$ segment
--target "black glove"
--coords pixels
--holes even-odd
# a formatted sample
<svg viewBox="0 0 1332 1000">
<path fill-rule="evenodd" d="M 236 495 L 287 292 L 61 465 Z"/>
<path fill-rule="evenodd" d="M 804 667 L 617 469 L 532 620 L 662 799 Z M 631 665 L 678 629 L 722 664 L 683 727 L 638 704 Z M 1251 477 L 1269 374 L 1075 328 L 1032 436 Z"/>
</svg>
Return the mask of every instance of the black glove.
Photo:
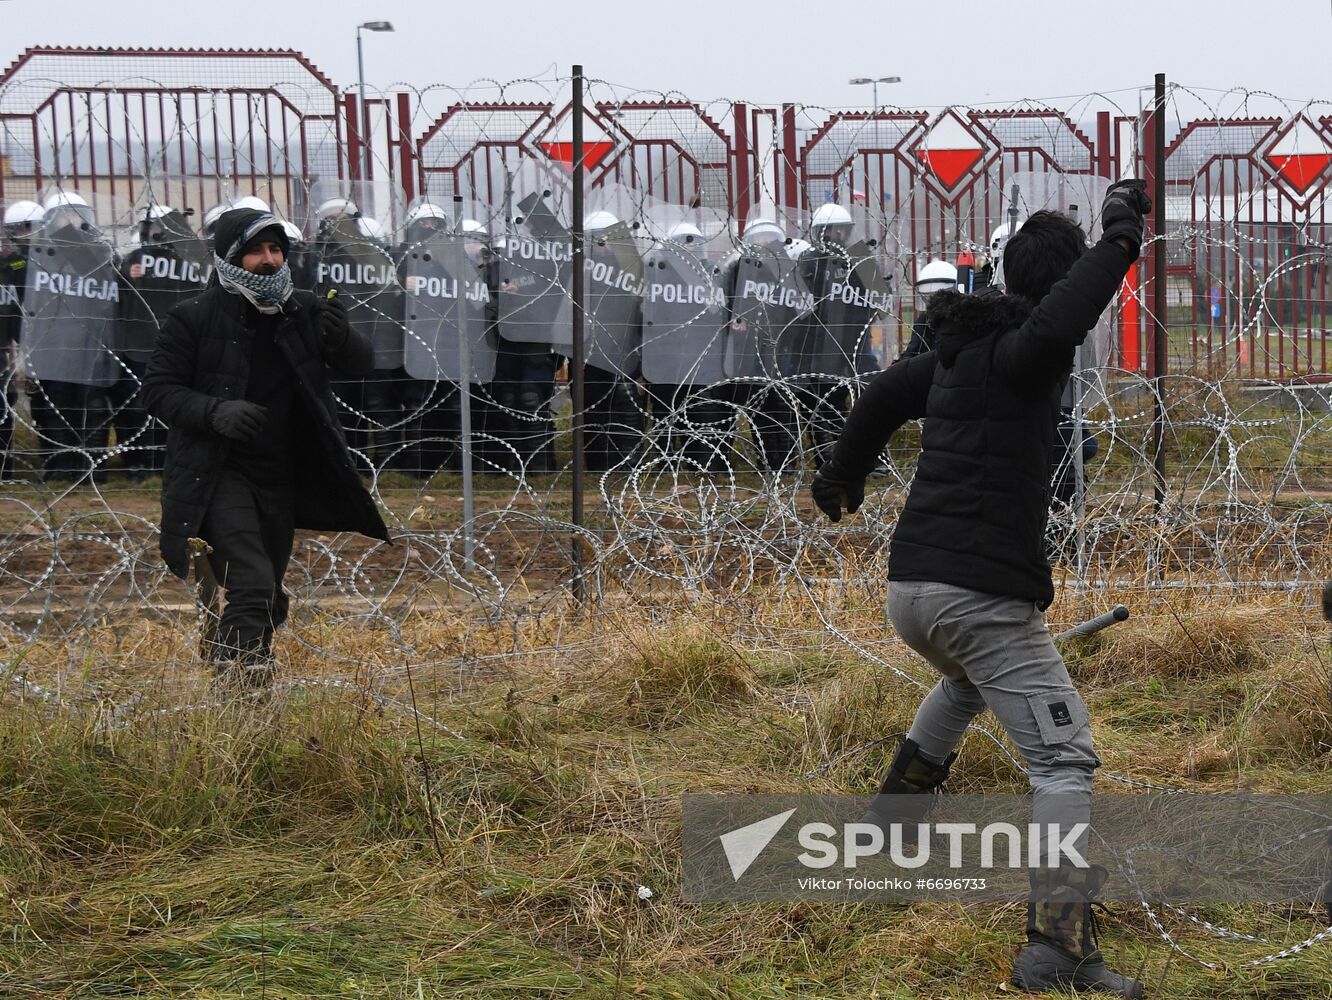
<svg viewBox="0 0 1332 1000">
<path fill-rule="evenodd" d="M 339 350 L 345 345 L 350 329 L 345 307 L 339 298 L 335 297 L 330 299 L 322 299 L 319 318 L 322 344 L 328 349 Z"/>
<path fill-rule="evenodd" d="M 1154 207 L 1145 190 L 1145 181 L 1138 179 L 1117 181 L 1109 187 L 1102 206 L 1101 216 L 1103 240 L 1126 240 L 1131 244 L 1130 255 L 1133 262 L 1138 259 L 1144 236 L 1145 215 Z"/>
<path fill-rule="evenodd" d="M 248 442 L 260 432 L 266 423 L 267 408 L 245 400 L 223 400 L 216 405 L 210 415 L 209 421 L 214 431 L 220 435 L 233 441 Z"/>
<path fill-rule="evenodd" d="M 835 523 L 841 520 L 843 507 L 849 515 L 855 513 L 863 503 L 865 479 L 846 474 L 834 461 L 824 462 L 814 476 L 809 490 L 817 507 Z"/>
<path fill-rule="evenodd" d="M 1324 585 L 1322 596 L 1322 609 L 1324 617 L 1327 621 L 1332 622 L 1332 580 Z"/>
</svg>

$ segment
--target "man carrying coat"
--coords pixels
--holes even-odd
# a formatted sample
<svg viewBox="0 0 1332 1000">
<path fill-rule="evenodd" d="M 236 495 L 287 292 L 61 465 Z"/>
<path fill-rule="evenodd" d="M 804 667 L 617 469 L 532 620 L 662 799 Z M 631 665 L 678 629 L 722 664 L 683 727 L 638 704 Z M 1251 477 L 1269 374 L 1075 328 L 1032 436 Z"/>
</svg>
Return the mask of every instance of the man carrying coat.
<svg viewBox="0 0 1332 1000">
<path fill-rule="evenodd" d="M 273 678 L 272 636 L 289 612 L 282 582 L 298 527 L 326 531 L 354 531 L 388 541 L 387 526 L 353 466 L 329 383 L 328 366 L 352 378 L 370 373 L 374 360 L 370 342 L 350 328 L 342 304 L 294 289 L 287 259 L 288 238 L 278 219 L 266 212 L 240 208 L 222 215 L 214 230 L 214 277 L 203 293 L 173 310 L 162 327 L 142 385 L 148 411 L 169 427 L 162 492 L 161 551 L 169 570 L 185 579 L 190 563 L 189 539 L 199 537 L 210 546 L 209 563 L 228 600 L 213 633 L 210 653 L 221 681 L 239 687 L 267 687 Z"/>
</svg>

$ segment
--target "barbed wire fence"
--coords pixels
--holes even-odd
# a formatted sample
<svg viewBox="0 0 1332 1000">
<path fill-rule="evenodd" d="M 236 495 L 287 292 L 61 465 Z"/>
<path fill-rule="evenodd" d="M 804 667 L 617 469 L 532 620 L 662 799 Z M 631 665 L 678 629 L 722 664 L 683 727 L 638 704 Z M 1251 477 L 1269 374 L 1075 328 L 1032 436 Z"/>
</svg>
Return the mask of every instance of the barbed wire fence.
<svg viewBox="0 0 1332 1000">
<path fill-rule="evenodd" d="M 416 635 L 419 616 L 463 603 L 479 622 L 554 621 L 578 596 L 593 619 L 618 599 L 707 602 L 741 609 L 736 628 L 758 644 L 841 645 L 920 685 L 884 645 L 847 625 L 847 595 L 881 589 L 878 570 L 914 468 L 912 433 L 884 454 L 861 518 L 839 527 L 812 517 L 806 486 L 866 378 L 906 351 L 925 299 L 916 282 L 938 260 L 968 289 L 991 280 L 1007 227 L 1044 208 L 1075 215 L 1095 240 L 1104 188 L 1121 176 L 1163 177 L 1168 195 L 1152 219 L 1144 257 L 1086 345 L 1070 384 L 1052 488 L 1049 546 L 1068 607 L 1093 610 L 1105 594 L 1132 589 L 1148 610 L 1180 591 L 1305 591 L 1332 574 L 1332 415 L 1328 406 L 1329 220 L 1332 126 L 1328 103 L 1173 86 L 1155 114 L 1137 91 L 1010 107 L 830 109 L 637 91 L 590 78 L 578 109 L 565 78 L 343 94 L 297 53 L 89 53 L 30 50 L 0 80 L 4 205 L 40 204 L 29 222 L 7 225 L 3 308 L 7 330 L 5 480 L 0 506 L 0 599 L 9 696 L 39 699 L 53 712 L 96 711 L 104 729 L 201 707 L 149 699 L 104 643 L 105 622 L 153 622 L 177 633 L 171 666 L 190 667 L 202 628 L 192 589 L 168 574 L 156 551 L 163 432 L 137 400 L 161 316 L 207 283 L 215 208 L 258 197 L 290 223 L 297 284 L 340 293 L 377 353 L 373 376 L 334 382 L 353 452 L 388 521 L 394 544 L 303 532 L 288 574 L 295 641 L 334 675 L 288 673 L 288 686 L 334 685 L 458 735 L 394 694 L 392 682 L 413 670 L 451 677 L 454 698 L 504 653 L 444 655 Z M 746 602 L 755 594 L 795 594 L 819 626 L 808 634 L 766 622 Z M 583 231 L 585 367 L 573 368 L 574 231 Z M 321 638 L 340 622 L 373 632 L 380 647 L 372 674 L 360 654 Z M 1323 941 L 1325 931 L 1247 962 L 1262 965 Z M 524 647 L 521 656 L 571 652 L 559 635 Z M 1143 895 L 1153 925 L 1173 950 L 1189 955 Z M 574 207 L 576 130 L 584 204 Z M 1109 776 L 1132 787 L 1161 788 L 1127 774 Z M 592 503 L 578 511 L 584 465 Z M 1224 941 L 1245 936 L 1202 921 Z M 574 426 L 586 439 L 575 461 Z"/>
</svg>

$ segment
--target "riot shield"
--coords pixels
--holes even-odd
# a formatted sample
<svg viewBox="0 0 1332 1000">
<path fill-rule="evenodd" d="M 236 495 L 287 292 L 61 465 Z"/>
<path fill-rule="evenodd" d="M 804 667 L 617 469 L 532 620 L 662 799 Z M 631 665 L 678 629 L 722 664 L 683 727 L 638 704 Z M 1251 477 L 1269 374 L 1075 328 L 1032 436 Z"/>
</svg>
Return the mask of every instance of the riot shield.
<svg viewBox="0 0 1332 1000">
<path fill-rule="evenodd" d="M 572 245 L 566 228 L 540 193 L 532 193 L 519 202 L 515 229 L 496 247 L 499 335 L 507 342 L 551 345 L 567 340 L 571 321 Z"/>
<path fill-rule="evenodd" d="M 346 304 L 349 322 L 369 338 L 374 348 L 376 370 L 395 369 L 403 365 L 403 332 L 399 319 L 402 307 L 395 263 L 387 250 L 367 234 L 360 219 L 342 216 L 322 221 L 316 244 L 316 290 L 321 293 L 335 288 Z"/>
<path fill-rule="evenodd" d="M 585 261 L 586 363 L 606 371 L 632 375 L 638 369 L 641 343 L 643 264 L 637 242 L 626 225 L 620 223 L 608 229 L 588 235 Z M 570 329 L 558 330 L 557 349 L 567 355 L 572 353 Z"/>
<path fill-rule="evenodd" d="M 645 261 L 642 300 L 642 369 L 644 378 L 653 383 L 702 386 L 718 383 L 723 377 L 723 359 L 725 348 L 722 291 L 716 279 L 718 270 L 713 263 L 686 243 L 671 240 L 650 251 Z"/>
<path fill-rule="evenodd" d="M 828 242 L 817 244 L 801 256 L 799 264 L 802 276 L 809 285 L 814 301 L 811 330 L 802 361 L 802 373 L 846 377 L 877 369 L 882 363 L 871 354 L 871 337 L 874 326 L 892 309 L 887 280 L 883 276 L 872 248 L 858 240 L 846 247 Z"/>
<path fill-rule="evenodd" d="M 31 242 L 25 297 L 25 316 L 20 347 L 20 365 L 30 378 L 105 388 L 115 383 L 120 369 L 111 350 L 114 324 L 119 307 L 120 285 L 111 247 L 93 226 L 68 218 L 68 213 L 56 213 Z"/>
<path fill-rule="evenodd" d="M 731 263 L 729 308 L 730 312 L 724 370 L 727 377 L 764 377 L 774 379 L 799 373 L 798 338 L 801 318 L 813 311 L 813 297 L 803 286 L 795 263 L 786 254 L 780 243 L 749 248 Z"/>
<path fill-rule="evenodd" d="M 486 319 L 490 292 L 478 266 L 468 257 L 462 237 L 442 230 L 408 246 L 404 253 L 403 268 L 405 344 L 405 368 L 412 378 L 424 381 L 463 381 L 462 338 L 467 336 L 470 355 L 470 370 L 466 379 L 473 383 L 486 383 L 494 378 L 496 355 L 495 333 Z"/>
<path fill-rule="evenodd" d="M 178 305 L 198 295 L 206 285 L 212 272 L 211 255 L 202 241 L 192 231 L 183 215 L 174 211 L 144 226 L 148 239 L 128 253 L 122 263 L 121 274 L 123 279 L 120 320 L 116 328 L 114 345 L 117 355 L 136 361 L 146 361 L 153 348 L 158 329 L 168 313 Z"/>
</svg>

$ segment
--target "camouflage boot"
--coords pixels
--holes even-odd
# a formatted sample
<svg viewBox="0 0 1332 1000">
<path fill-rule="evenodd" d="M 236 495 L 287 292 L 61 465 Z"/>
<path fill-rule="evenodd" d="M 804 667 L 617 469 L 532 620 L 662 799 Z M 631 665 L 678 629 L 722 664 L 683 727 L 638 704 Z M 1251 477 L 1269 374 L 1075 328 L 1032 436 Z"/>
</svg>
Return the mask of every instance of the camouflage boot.
<svg viewBox="0 0 1332 1000">
<path fill-rule="evenodd" d="M 898 750 L 878 791 L 869 808 L 857 822 L 878 826 L 883 832 L 884 851 L 888 850 L 891 840 L 891 828 L 895 825 L 904 825 L 901 836 L 902 844 L 914 846 L 917 842 L 917 824 L 923 821 L 932 803 L 932 793 L 937 793 L 948 776 L 957 755 L 953 753 L 942 763 L 935 762 L 921 753 L 919 745 L 913 739 L 905 738 Z"/>
<path fill-rule="evenodd" d="M 1107 869 L 1095 865 L 1085 869 L 1067 867 L 1032 871 L 1032 894 L 1028 904 L 1027 941 L 1017 956 L 1012 977 L 1013 986 L 1030 993 L 1058 990 L 1101 992 L 1139 1000 L 1144 996 L 1140 982 L 1109 970 L 1102 959 L 1099 949 L 1099 931 L 1092 900 L 1108 877 Z"/>
</svg>

